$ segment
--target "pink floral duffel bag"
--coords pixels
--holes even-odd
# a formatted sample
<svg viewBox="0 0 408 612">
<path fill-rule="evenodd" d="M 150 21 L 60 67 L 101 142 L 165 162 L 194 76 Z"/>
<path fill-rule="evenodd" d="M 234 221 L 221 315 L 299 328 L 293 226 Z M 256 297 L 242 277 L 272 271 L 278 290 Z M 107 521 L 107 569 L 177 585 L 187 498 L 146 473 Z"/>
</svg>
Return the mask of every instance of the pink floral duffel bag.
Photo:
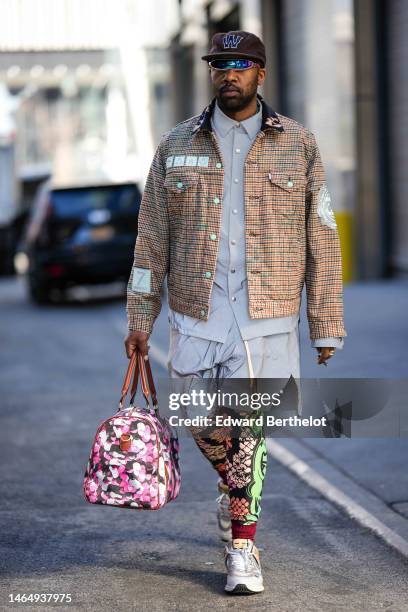
<svg viewBox="0 0 408 612">
<path fill-rule="evenodd" d="M 124 381 L 118 409 L 116 413 L 101 423 L 96 433 L 84 476 L 83 489 L 86 500 L 94 504 L 102 504 L 126 508 L 157 510 L 178 496 L 181 480 L 179 461 L 179 442 L 177 436 L 165 418 L 159 412 L 156 391 L 151 371 L 149 360 L 145 361 L 139 351 L 135 350 L 130 360 Z M 133 405 L 140 370 L 141 388 L 147 404 L 146 409 Z M 129 388 L 134 371 L 130 405 L 127 409 L 122 406 Z M 150 395 L 153 406 L 149 404 Z"/>
</svg>

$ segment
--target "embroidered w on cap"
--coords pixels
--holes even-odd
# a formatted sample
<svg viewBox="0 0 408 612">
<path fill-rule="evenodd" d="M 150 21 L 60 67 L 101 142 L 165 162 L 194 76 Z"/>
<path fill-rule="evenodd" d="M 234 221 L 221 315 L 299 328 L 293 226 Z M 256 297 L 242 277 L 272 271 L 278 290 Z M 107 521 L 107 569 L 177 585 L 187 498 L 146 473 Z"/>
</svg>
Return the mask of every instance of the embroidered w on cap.
<svg viewBox="0 0 408 612">
<path fill-rule="evenodd" d="M 239 35 L 228 34 L 223 37 L 223 43 L 224 49 L 229 48 L 237 48 L 239 44 L 243 37 Z"/>
</svg>

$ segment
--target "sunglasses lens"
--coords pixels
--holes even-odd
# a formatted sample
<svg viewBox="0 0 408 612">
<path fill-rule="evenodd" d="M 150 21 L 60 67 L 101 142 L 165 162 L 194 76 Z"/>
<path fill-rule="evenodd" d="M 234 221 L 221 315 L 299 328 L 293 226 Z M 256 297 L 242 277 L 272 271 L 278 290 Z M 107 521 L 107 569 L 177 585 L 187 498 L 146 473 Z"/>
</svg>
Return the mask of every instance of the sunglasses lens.
<svg viewBox="0 0 408 612">
<path fill-rule="evenodd" d="M 244 70 L 249 68 L 253 66 L 254 62 L 248 59 L 217 59 L 210 62 L 210 66 L 218 70 L 227 70 L 231 69 L 238 70 Z"/>
</svg>

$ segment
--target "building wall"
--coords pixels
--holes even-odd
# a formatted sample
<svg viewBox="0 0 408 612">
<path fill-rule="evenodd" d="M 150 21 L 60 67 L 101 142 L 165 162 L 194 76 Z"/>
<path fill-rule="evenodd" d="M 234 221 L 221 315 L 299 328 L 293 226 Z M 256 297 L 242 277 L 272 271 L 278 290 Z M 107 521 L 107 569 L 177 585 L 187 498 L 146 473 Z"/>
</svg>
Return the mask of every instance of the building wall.
<svg viewBox="0 0 408 612">
<path fill-rule="evenodd" d="M 389 194 L 391 201 L 388 205 L 392 208 L 391 227 L 391 267 L 399 274 L 408 275 L 408 182 L 407 178 L 408 156 L 408 86 L 408 66 L 407 62 L 408 54 L 408 2 L 404 0 L 394 0 L 386 3 L 387 15 L 387 29 L 388 51 L 387 55 L 389 112 L 388 117 L 390 184 Z"/>
<path fill-rule="evenodd" d="M 46 49 L 50 50 L 89 49 L 111 48 L 116 45 L 118 18 L 117 5 L 111 0 L 18 0 L 0 0 L 0 51 L 26 50 L 35 51 Z"/>
<path fill-rule="evenodd" d="M 315 133 L 321 152 L 326 172 L 326 178 L 341 236 L 343 255 L 343 277 L 346 282 L 353 277 L 353 220 L 356 204 L 355 178 L 356 174 L 356 155 L 354 141 L 354 63 L 353 9 L 352 0 L 284 0 L 281 4 L 281 61 L 283 66 L 281 87 L 283 103 L 280 112 L 294 118 Z"/>
</svg>

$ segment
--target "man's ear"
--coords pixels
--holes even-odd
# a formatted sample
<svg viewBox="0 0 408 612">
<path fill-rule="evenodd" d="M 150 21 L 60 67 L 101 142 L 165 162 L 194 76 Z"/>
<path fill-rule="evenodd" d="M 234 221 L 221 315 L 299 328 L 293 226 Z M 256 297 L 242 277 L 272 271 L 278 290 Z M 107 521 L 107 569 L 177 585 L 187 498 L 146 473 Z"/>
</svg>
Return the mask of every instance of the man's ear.
<svg viewBox="0 0 408 612">
<path fill-rule="evenodd" d="M 258 71 L 258 85 L 262 85 L 264 81 L 266 73 L 266 70 L 263 68 L 259 68 Z"/>
</svg>

